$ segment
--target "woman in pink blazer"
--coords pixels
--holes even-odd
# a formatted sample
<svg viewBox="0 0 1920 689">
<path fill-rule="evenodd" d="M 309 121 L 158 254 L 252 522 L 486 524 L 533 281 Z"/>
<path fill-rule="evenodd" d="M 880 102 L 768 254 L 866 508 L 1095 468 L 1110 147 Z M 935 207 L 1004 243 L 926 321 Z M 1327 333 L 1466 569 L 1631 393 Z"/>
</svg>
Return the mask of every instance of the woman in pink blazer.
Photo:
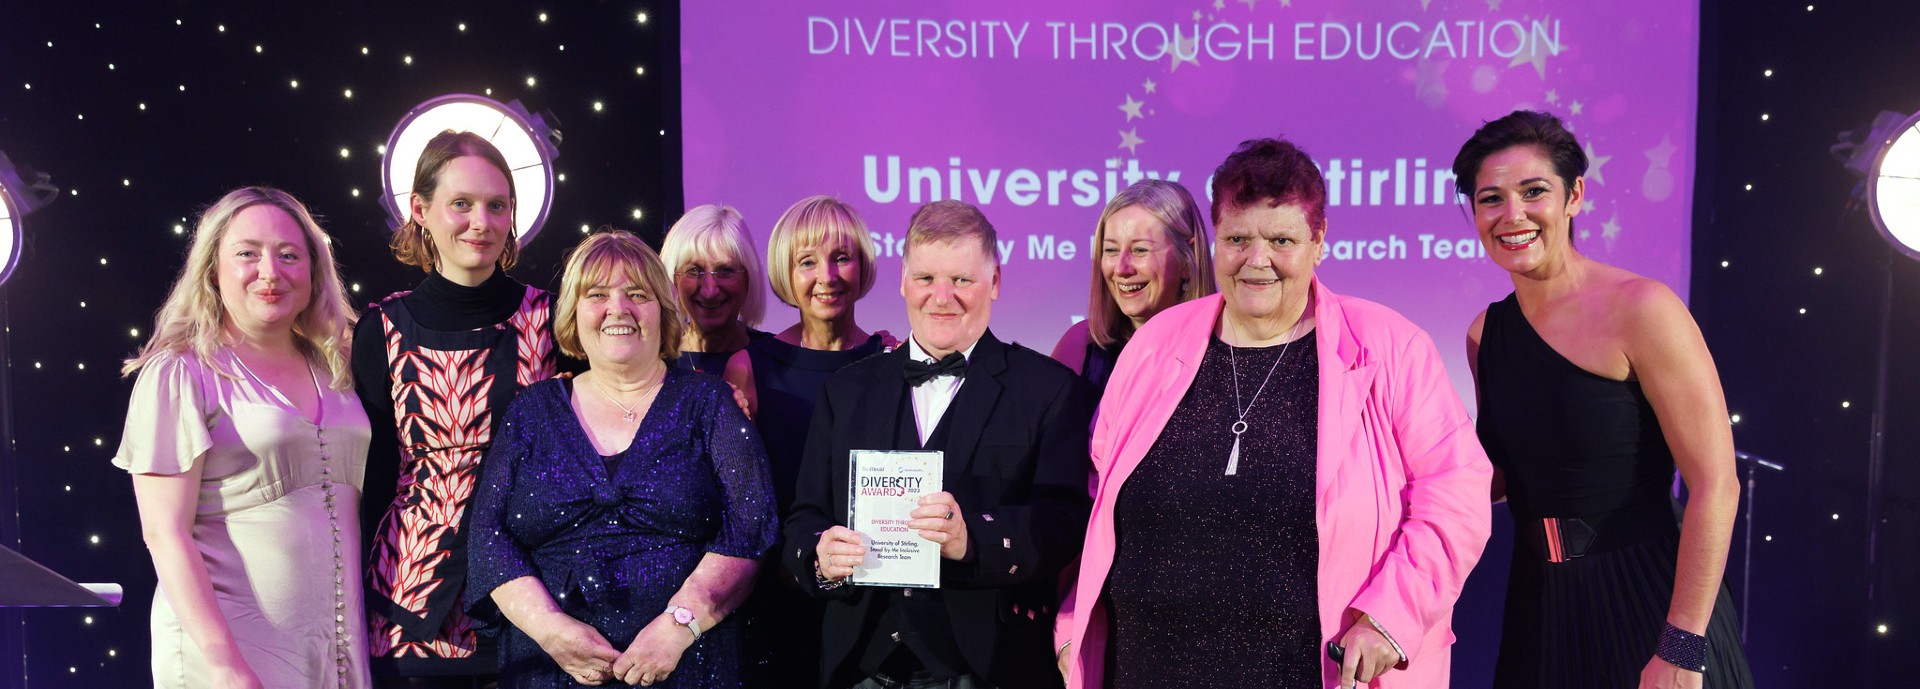
<svg viewBox="0 0 1920 689">
<path fill-rule="evenodd" d="M 1245 143 L 1214 172 L 1212 212 L 1216 230 L 1215 265 L 1220 294 L 1170 307 L 1140 328 L 1118 362 L 1095 423 L 1091 449 L 1099 478 L 1079 574 L 1058 615 L 1056 643 L 1069 687 L 1218 686 L 1436 687 L 1448 683 L 1452 606 L 1488 538 L 1490 465 L 1427 333 L 1384 306 L 1333 294 L 1314 277 L 1325 238 L 1325 181 L 1305 153 L 1287 141 L 1263 138 Z M 1344 662 L 1336 665 L 1323 651 L 1328 641 L 1344 648 Z"/>
</svg>

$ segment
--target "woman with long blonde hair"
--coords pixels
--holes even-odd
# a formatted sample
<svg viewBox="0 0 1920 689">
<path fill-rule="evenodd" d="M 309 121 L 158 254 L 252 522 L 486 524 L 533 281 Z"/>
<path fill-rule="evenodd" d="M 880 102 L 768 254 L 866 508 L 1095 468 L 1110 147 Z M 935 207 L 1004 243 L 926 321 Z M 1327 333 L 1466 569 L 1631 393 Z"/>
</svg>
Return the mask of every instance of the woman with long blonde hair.
<svg viewBox="0 0 1920 689">
<path fill-rule="evenodd" d="M 138 374 L 115 464 L 131 473 L 145 539 L 160 582 L 152 608 L 153 672 L 159 687 L 367 687 L 369 680 L 359 572 L 358 500 L 370 432 L 366 416 L 353 394 L 345 344 L 353 322 L 327 237 L 300 202 L 276 188 L 246 187 L 229 193 L 202 214 L 184 267 L 157 316 L 152 338 L 123 368 L 123 375 Z"/>
<path fill-rule="evenodd" d="M 1096 225 L 1093 242 L 1099 251 L 1094 254 L 1087 318 L 1067 328 L 1050 356 L 1078 372 L 1099 397 L 1122 351 L 1137 328 L 1168 307 L 1216 293 L 1204 214 L 1186 189 L 1176 182 L 1148 178 L 1123 189 L 1108 202 Z"/>
</svg>

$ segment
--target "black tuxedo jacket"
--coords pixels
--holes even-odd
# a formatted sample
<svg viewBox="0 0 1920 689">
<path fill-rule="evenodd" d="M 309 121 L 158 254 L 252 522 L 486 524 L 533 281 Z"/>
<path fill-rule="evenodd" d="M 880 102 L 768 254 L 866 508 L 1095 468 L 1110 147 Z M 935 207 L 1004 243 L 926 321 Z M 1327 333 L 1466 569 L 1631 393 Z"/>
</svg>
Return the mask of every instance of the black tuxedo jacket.
<svg viewBox="0 0 1920 689">
<path fill-rule="evenodd" d="M 1032 350 L 999 341 L 988 331 L 970 356 L 965 380 L 941 421 L 948 425 L 943 486 L 955 497 L 967 527 L 971 554 L 967 561 L 942 560 L 941 591 L 958 645 L 972 672 L 1000 688 L 1060 687 L 1051 646 L 1061 569 L 1079 556 L 1089 515 L 1089 430 L 1093 403 L 1086 385 L 1070 369 Z M 803 456 L 794 505 L 785 526 L 784 562 L 805 589 L 827 601 L 822 628 L 822 686 L 846 686 L 861 679 L 857 658 L 876 622 L 868 608 L 879 590 L 850 585 L 823 591 L 815 583 L 815 548 L 821 531 L 846 523 L 850 450 L 895 448 L 901 405 L 912 403 L 902 376 L 908 348 L 903 346 L 889 354 L 869 357 L 831 375 L 818 401 Z"/>
</svg>

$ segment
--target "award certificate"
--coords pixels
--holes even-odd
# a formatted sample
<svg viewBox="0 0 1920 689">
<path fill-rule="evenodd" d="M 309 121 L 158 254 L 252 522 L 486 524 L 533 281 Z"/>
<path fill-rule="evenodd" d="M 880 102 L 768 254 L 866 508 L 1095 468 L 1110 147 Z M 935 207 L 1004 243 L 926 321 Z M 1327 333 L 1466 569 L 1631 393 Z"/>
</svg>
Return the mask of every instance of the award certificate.
<svg viewBox="0 0 1920 689">
<path fill-rule="evenodd" d="M 859 533 L 867 551 L 864 561 L 855 568 L 851 581 L 856 585 L 939 588 L 940 545 L 922 537 L 908 524 L 921 496 L 942 491 L 943 453 L 938 451 L 895 451 L 855 450 L 850 453 L 849 527 Z"/>
</svg>

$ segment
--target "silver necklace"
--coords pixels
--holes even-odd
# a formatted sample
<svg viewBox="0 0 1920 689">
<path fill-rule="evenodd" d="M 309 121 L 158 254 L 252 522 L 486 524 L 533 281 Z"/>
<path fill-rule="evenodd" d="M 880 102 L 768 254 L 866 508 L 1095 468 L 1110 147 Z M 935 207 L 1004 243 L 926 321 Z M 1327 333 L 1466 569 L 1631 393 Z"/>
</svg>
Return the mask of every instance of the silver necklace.
<svg viewBox="0 0 1920 689">
<path fill-rule="evenodd" d="M 653 384 L 649 384 L 641 396 L 632 407 L 622 404 L 613 395 L 610 390 L 599 382 L 599 377 L 597 376 L 590 381 L 601 394 L 623 412 L 623 420 L 631 424 L 635 422 L 638 416 L 637 410 L 653 390 Z"/>
<path fill-rule="evenodd" d="M 1290 339 L 1283 347 L 1282 351 L 1244 408 L 1240 406 L 1240 387 L 1238 383 L 1237 364 L 1234 345 L 1228 344 L 1230 365 L 1233 376 L 1237 420 L 1229 427 L 1234 437 L 1224 475 L 1236 475 L 1240 454 L 1241 436 L 1249 427 L 1246 418 L 1279 365 L 1284 359 L 1293 341 L 1299 338 L 1293 334 L 1298 330 L 1299 320 L 1295 325 L 1289 332 Z"/>
</svg>

